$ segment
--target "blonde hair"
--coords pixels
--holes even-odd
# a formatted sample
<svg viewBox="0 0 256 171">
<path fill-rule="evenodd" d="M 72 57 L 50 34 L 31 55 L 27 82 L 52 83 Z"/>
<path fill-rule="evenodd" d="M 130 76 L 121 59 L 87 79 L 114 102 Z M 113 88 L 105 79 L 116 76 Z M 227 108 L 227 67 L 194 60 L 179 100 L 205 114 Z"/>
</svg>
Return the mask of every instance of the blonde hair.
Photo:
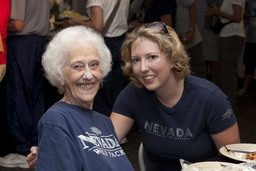
<svg viewBox="0 0 256 171">
<path fill-rule="evenodd" d="M 131 55 L 131 46 L 142 38 L 146 38 L 151 40 L 155 42 L 159 45 L 160 50 L 163 54 L 167 56 L 167 57 L 174 66 L 173 73 L 174 71 L 174 75 L 177 79 L 181 79 L 184 78 L 190 74 L 189 62 L 189 58 L 185 51 L 184 47 L 175 31 L 170 27 L 166 26 L 168 31 L 168 33 L 163 33 L 163 30 L 161 30 L 150 28 L 142 27 L 138 29 L 135 29 L 134 31 L 127 35 L 126 39 L 123 44 L 121 53 L 124 64 L 122 67 L 123 72 L 130 80 L 134 81 L 134 84 L 138 87 L 143 87 L 143 86 L 140 82 L 135 76 L 133 72 L 132 66 Z"/>
</svg>

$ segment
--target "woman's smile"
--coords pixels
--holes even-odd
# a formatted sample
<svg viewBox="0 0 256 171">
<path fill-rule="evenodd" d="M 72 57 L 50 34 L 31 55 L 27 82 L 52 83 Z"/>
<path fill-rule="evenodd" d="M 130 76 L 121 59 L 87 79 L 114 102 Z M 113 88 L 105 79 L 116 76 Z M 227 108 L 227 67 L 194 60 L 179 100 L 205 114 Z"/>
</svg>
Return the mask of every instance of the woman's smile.
<svg viewBox="0 0 256 171">
<path fill-rule="evenodd" d="M 147 76 L 143 76 L 144 81 L 147 83 L 152 83 L 154 80 L 155 76 L 149 75 Z"/>
<path fill-rule="evenodd" d="M 93 83 L 80 83 L 77 85 L 85 90 L 91 90 L 95 84 Z"/>
</svg>

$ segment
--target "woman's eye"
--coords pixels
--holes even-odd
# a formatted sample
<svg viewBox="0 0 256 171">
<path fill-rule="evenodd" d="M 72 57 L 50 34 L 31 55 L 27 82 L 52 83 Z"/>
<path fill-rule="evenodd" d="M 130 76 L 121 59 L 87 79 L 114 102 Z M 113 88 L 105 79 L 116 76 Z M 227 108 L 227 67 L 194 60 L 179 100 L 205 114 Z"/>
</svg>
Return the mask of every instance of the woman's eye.
<svg viewBox="0 0 256 171">
<path fill-rule="evenodd" d="M 158 57 L 155 55 L 151 55 L 150 54 L 149 59 L 153 60 L 154 59 Z"/>
<path fill-rule="evenodd" d="M 79 64 L 76 64 L 72 65 L 72 68 L 75 69 L 79 69 L 83 67 L 83 65 Z"/>
<path fill-rule="evenodd" d="M 133 64 L 135 64 L 140 60 L 137 58 L 133 58 L 132 61 Z"/>
<path fill-rule="evenodd" d="M 95 68 L 99 66 L 100 65 L 99 62 L 94 62 L 89 65 L 94 68 Z"/>
</svg>

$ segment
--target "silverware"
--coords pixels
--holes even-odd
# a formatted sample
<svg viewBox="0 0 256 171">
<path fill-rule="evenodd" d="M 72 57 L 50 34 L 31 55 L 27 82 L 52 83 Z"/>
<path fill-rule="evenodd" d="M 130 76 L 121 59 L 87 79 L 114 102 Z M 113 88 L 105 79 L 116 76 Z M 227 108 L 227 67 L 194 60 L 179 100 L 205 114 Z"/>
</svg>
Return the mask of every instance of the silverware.
<svg viewBox="0 0 256 171">
<path fill-rule="evenodd" d="M 255 151 L 256 151 L 256 150 L 239 150 L 229 149 L 228 146 L 227 148 L 225 144 L 224 146 L 228 152 L 232 152 L 243 153 L 251 153 Z"/>
</svg>

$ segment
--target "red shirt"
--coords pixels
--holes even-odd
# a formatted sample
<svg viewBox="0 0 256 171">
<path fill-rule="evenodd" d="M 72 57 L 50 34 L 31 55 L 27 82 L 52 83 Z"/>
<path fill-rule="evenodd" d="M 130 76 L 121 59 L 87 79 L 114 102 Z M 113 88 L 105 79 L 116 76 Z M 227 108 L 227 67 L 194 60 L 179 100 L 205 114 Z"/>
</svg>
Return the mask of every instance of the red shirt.
<svg viewBox="0 0 256 171">
<path fill-rule="evenodd" d="M 6 47 L 5 40 L 7 36 L 7 27 L 8 21 L 10 14 L 10 0 L 0 0 L 0 31 L 2 39 L 4 49 L 4 53 L 0 53 L 0 64 L 5 64 L 6 62 L 6 49 L 7 51 Z"/>
</svg>

